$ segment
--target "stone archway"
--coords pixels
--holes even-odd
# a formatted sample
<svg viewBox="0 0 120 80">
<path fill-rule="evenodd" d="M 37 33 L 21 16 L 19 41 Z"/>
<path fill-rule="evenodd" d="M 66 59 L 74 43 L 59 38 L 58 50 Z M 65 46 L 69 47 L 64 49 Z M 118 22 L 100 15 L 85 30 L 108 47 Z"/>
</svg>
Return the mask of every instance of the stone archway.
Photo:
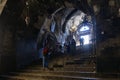
<svg viewBox="0 0 120 80">
<path fill-rule="evenodd" d="M 55 32 L 55 33 L 58 38 L 61 34 L 62 36 L 65 35 L 64 37 L 66 37 L 64 39 L 67 39 L 67 36 L 71 35 L 72 29 L 74 28 L 77 30 L 73 33 L 74 37 L 76 37 L 76 42 L 77 41 L 79 41 L 79 38 L 77 38 L 78 37 L 80 36 L 80 30 L 79 32 L 80 27 L 82 27 L 85 21 L 85 17 L 86 19 L 86 25 L 88 26 L 92 26 L 91 30 L 92 32 L 93 31 L 93 26 L 91 18 L 86 18 L 86 15 L 88 15 L 79 10 L 72 8 L 68 8 L 64 10 L 66 10 L 67 13 L 67 11 L 70 13 L 66 14 L 63 14 L 62 18 L 63 17 L 61 20 L 58 21 L 62 24 L 61 25 L 57 23 L 59 22 L 57 22 L 58 20 L 55 21 L 56 25 L 55 27 L 58 28 L 59 26 L 59 28 L 58 32 Z M 55 14 L 55 18 L 59 19 L 58 17 L 57 15 L 57 18 Z M 91 32 L 91 33 L 92 34 L 94 33 Z M 59 34 L 59 35 L 56 34 L 60 33 Z M 90 15 L 89 17 L 91 17 Z M 66 40 L 62 40 L 64 41 Z M 60 12 L 59 13 L 60 15 Z"/>
</svg>

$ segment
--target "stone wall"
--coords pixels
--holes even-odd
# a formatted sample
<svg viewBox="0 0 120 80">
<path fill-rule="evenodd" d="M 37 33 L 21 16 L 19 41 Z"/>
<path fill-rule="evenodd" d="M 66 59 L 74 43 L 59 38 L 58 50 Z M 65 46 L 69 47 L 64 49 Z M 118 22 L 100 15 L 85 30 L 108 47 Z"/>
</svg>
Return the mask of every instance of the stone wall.
<svg viewBox="0 0 120 80">
<path fill-rule="evenodd" d="M 1 15 L 0 16 L 0 74 L 5 73 L 3 72 L 13 71 L 17 69 L 18 68 L 20 68 L 31 63 L 32 61 L 36 60 L 38 56 L 36 50 L 35 45 L 36 43 L 34 38 L 33 40 L 33 36 L 35 36 L 30 34 L 34 34 L 34 32 L 30 32 L 30 30 L 27 29 L 25 25 L 24 27 L 25 24 L 23 24 L 19 21 L 22 11 L 23 5 L 20 0 L 19 1 L 17 0 L 11 1 L 13 2 L 12 4 L 10 0 L 5 4 L 7 5 L 4 9 Z M 19 36 L 24 36 L 19 39 L 17 33 L 17 31 L 23 32 L 24 31 L 28 33 L 29 34 L 24 33 L 21 35 Z M 28 35 L 32 37 L 29 39 L 27 39 Z M 35 30 L 31 29 L 31 31 L 33 31 Z"/>
<path fill-rule="evenodd" d="M 14 42 L 13 33 L 11 29 L 10 30 L 10 26 L 1 25 L 0 28 L 0 73 L 10 71 L 15 69 L 16 61 L 15 59 L 17 58 L 14 56 L 16 56 L 14 46 Z"/>
<path fill-rule="evenodd" d="M 39 55 L 36 48 L 36 40 L 30 39 L 20 39 L 16 41 L 16 58 L 17 68 L 23 68 L 25 66 L 30 64 L 34 61 L 39 59 Z"/>
<path fill-rule="evenodd" d="M 32 34 L 30 38 L 28 38 L 28 34 L 27 36 L 26 33 L 21 35 L 25 35 L 24 37 L 19 37 L 16 32 L 15 30 L 14 32 L 15 27 L 14 26 L 2 25 L 0 27 L 0 73 L 2 73 L 15 70 L 15 69 L 22 68 L 27 65 L 28 65 L 34 61 L 39 59 L 39 55 L 36 48 L 36 40 L 33 36 Z M 29 34 L 29 29 L 28 32 Z"/>
<path fill-rule="evenodd" d="M 117 38 L 112 38 L 108 39 L 105 41 L 99 44 L 98 43 L 97 51 L 98 55 L 100 55 L 102 50 L 103 50 L 108 47 L 119 47 L 120 45 L 120 37 L 115 37 Z M 120 53 L 120 52 L 119 51 L 119 53 Z"/>
<path fill-rule="evenodd" d="M 97 67 L 97 72 L 103 73 L 107 72 L 108 73 L 113 73 L 120 72 L 120 63 L 119 65 L 120 61 L 120 37 L 115 37 L 117 38 L 112 38 L 107 40 L 100 44 L 99 43 L 99 47 L 97 49 L 97 65 L 96 63 Z"/>
</svg>

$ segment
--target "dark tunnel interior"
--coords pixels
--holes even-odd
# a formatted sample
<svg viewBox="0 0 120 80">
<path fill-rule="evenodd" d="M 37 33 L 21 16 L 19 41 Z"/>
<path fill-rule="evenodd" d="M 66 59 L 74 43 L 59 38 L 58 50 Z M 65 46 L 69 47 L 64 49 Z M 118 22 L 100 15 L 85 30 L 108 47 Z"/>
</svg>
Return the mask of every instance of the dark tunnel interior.
<svg viewBox="0 0 120 80">
<path fill-rule="evenodd" d="M 0 0 L 0 74 L 6 73 L 12 71 L 18 70 L 22 68 L 26 68 L 28 66 L 32 63 L 34 63 L 38 61 L 42 61 L 43 56 L 42 52 L 45 44 L 48 44 L 50 47 L 55 56 L 55 57 L 51 56 L 57 61 L 57 57 L 61 55 L 63 59 L 63 55 L 66 59 L 70 58 L 66 56 L 74 56 L 72 55 L 88 57 L 87 58 L 89 63 L 89 59 L 93 59 L 95 63 L 96 71 L 98 73 L 120 73 L 120 35 L 119 37 L 120 31 L 120 0 Z M 69 53 L 72 53 L 70 54 L 66 54 L 67 52 L 67 47 L 71 44 L 70 46 L 72 47 Z M 74 42 L 75 43 L 74 48 L 72 44 L 72 43 Z M 80 61 L 79 61 L 75 63 L 80 63 Z M 61 53 L 60 55 L 56 53 Z M 85 62 L 83 60 L 81 63 Z"/>
</svg>

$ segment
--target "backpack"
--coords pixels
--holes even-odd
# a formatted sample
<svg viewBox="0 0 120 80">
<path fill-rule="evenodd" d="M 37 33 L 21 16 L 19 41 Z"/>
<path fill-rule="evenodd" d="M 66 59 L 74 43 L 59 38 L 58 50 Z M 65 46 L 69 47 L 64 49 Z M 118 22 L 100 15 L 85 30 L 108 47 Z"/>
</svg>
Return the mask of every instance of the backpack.
<svg viewBox="0 0 120 80">
<path fill-rule="evenodd" d="M 48 48 L 46 46 L 43 50 L 43 54 L 45 57 L 48 53 Z"/>
</svg>

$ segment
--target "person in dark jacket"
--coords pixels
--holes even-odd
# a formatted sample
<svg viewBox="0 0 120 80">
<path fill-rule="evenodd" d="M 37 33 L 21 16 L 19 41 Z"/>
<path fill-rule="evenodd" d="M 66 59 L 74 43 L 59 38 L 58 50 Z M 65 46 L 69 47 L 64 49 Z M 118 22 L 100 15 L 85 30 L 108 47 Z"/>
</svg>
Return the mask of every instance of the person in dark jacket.
<svg viewBox="0 0 120 80">
<path fill-rule="evenodd" d="M 43 49 L 43 68 L 48 68 L 49 56 L 49 46 L 47 44 Z"/>
</svg>

